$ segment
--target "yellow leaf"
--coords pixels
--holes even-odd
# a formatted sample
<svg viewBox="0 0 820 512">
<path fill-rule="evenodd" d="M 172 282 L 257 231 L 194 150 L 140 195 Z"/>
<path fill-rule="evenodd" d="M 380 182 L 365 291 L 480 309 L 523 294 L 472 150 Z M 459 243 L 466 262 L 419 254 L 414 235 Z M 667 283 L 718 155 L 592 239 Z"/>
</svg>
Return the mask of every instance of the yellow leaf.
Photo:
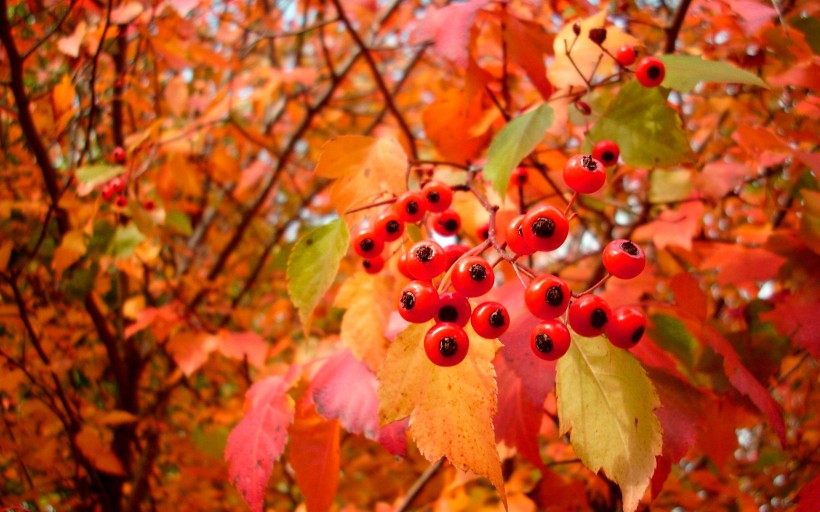
<svg viewBox="0 0 820 512">
<path fill-rule="evenodd" d="M 389 278 L 386 274 L 371 275 L 362 271 L 345 281 L 337 294 L 334 307 L 347 308 L 342 320 L 340 335 L 342 341 L 358 359 L 362 360 L 371 370 L 376 371 L 384 359 L 387 349 L 387 340 L 384 335 L 392 308 L 390 299 L 392 291 Z"/>
<path fill-rule="evenodd" d="M 410 430 L 421 453 L 431 462 L 446 457 L 458 469 L 475 473 L 489 479 L 497 489 L 506 506 L 506 498 L 492 420 L 497 410 L 497 388 L 492 360 L 500 345 L 499 341 L 480 338 L 469 326 L 466 330 L 470 340 L 469 351 L 464 361 L 454 367 L 439 367 L 430 362 L 423 350 L 423 338 L 432 323 L 412 325 L 402 332 L 390 346 L 386 360 L 379 374 L 380 420 L 383 424 L 410 415 Z"/>
<path fill-rule="evenodd" d="M 54 108 L 58 116 L 71 110 L 73 106 L 76 96 L 76 92 L 71 80 L 71 77 L 66 72 L 63 76 L 60 82 L 54 87 L 53 96 Z"/>
<path fill-rule="evenodd" d="M 655 470 L 655 457 L 661 453 L 662 441 L 660 424 L 653 411 L 660 403 L 653 385 L 643 368 L 630 352 L 614 347 L 605 337 L 583 338 L 574 334 L 569 352 L 557 362 L 557 393 L 561 435 L 571 431 L 571 441 L 575 451 L 587 467 L 595 473 L 603 469 L 608 477 L 620 486 L 623 496 L 624 510 L 631 512 L 637 508 Z"/>
<path fill-rule="evenodd" d="M 189 94 L 188 91 L 188 85 L 182 76 L 178 75 L 169 80 L 166 86 L 164 95 L 169 109 L 174 116 L 178 117 L 187 110 Z"/>
<path fill-rule="evenodd" d="M 52 262 L 52 267 L 58 275 L 77 261 L 85 253 L 86 247 L 83 230 L 72 230 L 64 236 L 59 247 L 55 250 Z"/>
<path fill-rule="evenodd" d="M 100 432 L 90 426 L 85 426 L 77 435 L 75 440 L 80 451 L 91 463 L 93 466 L 101 471 L 114 475 L 125 475 L 125 471 L 121 462 L 108 445 L 104 443 Z"/>
</svg>

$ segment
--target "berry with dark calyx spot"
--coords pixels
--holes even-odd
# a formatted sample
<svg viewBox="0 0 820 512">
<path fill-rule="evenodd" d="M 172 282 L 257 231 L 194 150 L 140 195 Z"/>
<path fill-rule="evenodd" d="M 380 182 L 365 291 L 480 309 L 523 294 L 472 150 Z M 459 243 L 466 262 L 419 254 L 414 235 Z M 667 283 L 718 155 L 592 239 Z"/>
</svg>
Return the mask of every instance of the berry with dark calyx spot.
<svg viewBox="0 0 820 512">
<path fill-rule="evenodd" d="M 466 357 L 469 347 L 469 338 L 463 328 L 453 323 L 438 323 L 431 327 L 424 337 L 424 345 L 425 353 L 433 364 L 443 367 L 449 367 L 457 365 Z"/>
<path fill-rule="evenodd" d="M 588 103 L 579 100 L 574 102 L 574 106 L 582 115 L 587 116 L 591 114 L 591 109 Z"/>
<path fill-rule="evenodd" d="M 156 207 L 154 200 L 150 199 L 146 199 L 143 203 L 143 208 L 147 211 L 153 211 Z"/>
<path fill-rule="evenodd" d="M 439 301 L 438 310 L 435 316 L 436 322 L 449 322 L 464 327 L 470 319 L 471 309 L 468 299 L 463 295 L 457 292 L 447 292 L 439 294 Z"/>
<path fill-rule="evenodd" d="M 385 264 L 385 260 L 381 255 L 375 257 L 363 260 L 362 265 L 365 270 L 368 274 L 376 274 L 380 272 L 383 268 Z"/>
<path fill-rule="evenodd" d="M 569 304 L 571 296 L 571 292 L 566 282 L 559 277 L 551 274 L 542 274 L 531 281 L 525 290 L 525 303 L 530 312 L 538 318 L 545 320 L 556 318 L 565 312 Z"/>
<path fill-rule="evenodd" d="M 405 229 L 404 223 L 396 212 L 388 210 L 379 215 L 376 219 L 374 225 L 374 231 L 376 236 L 387 242 L 395 241 L 401 237 Z"/>
<path fill-rule="evenodd" d="M 604 166 L 608 167 L 616 164 L 620 155 L 620 150 L 618 145 L 615 141 L 605 139 L 600 141 L 593 146 L 592 157 L 601 162 Z"/>
<path fill-rule="evenodd" d="M 603 333 L 611 316 L 611 310 L 607 302 L 598 295 L 586 294 L 572 301 L 569 307 L 569 324 L 574 331 L 580 335 L 586 337 L 594 337 Z"/>
<path fill-rule="evenodd" d="M 493 286 L 495 279 L 493 270 L 489 263 L 483 258 L 478 256 L 472 256 L 458 260 L 451 276 L 452 284 L 455 290 L 468 297 L 477 297 L 483 295 L 489 291 Z"/>
<path fill-rule="evenodd" d="M 417 279 L 426 280 L 430 280 L 444 272 L 447 268 L 447 261 L 444 249 L 437 243 L 431 240 L 423 240 L 415 244 L 409 249 L 408 253 L 407 267 L 410 273 Z"/>
<path fill-rule="evenodd" d="M 594 28 L 590 29 L 589 33 L 589 37 L 595 44 L 600 45 L 606 40 L 607 31 L 606 28 L 601 27 L 599 28 Z"/>
<path fill-rule="evenodd" d="M 353 236 L 353 248 L 356 253 L 363 258 L 373 258 L 380 255 L 384 247 L 384 243 L 382 239 L 376 235 L 372 228 L 362 228 Z"/>
<path fill-rule="evenodd" d="M 484 223 L 477 228 L 477 236 L 478 240 L 483 241 L 488 239 L 489 237 L 489 223 Z"/>
<path fill-rule="evenodd" d="M 517 166 L 513 171 L 511 175 L 510 182 L 515 185 L 522 186 L 527 183 L 528 179 L 528 171 L 526 167 L 522 166 Z"/>
<path fill-rule="evenodd" d="M 128 201 L 126 196 L 124 195 L 118 195 L 115 201 L 115 205 L 120 208 L 124 208 L 127 204 Z"/>
<path fill-rule="evenodd" d="M 122 193 L 125 189 L 125 183 L 120 177 L 115 177 L 109 181 L 109 184 L 112 188 L 115 193 L 118 194 Z"/>
<path fill-rule="evenodd" d="M 562 323 L 556 320 L 547 320 L 537 324 L 530 333 L 530 345 L 533 352 L 536 356 L 544 360 L 554 361 L 561 357 L 568 351 L 571 341 L 571 336 L 566 326 Z"/>
<path fill-rule="evenodd" d="M 410 271 L 408 267 L 408 252 L 401 252 L 399 258 L 397 262 L 397 268 L 402 275 L 411 280 L 415 278 Z"/>
<path fill-rule="evenodd" d="M 633 306 L 622 306 L 612 310 L 612 316 L 607 324 L 605 331 L 608 338 L 611 343 L 619 348 L 630 349 L 636 345 L 644 335 L 646 328 L 646 316 L 642 310 Z"/>
<path fill-rule="evenodd" d="M 507 247 L 519 256 L 534 254 L 535 249 L 528 245 L 523 234 L 523 225 L 524 215 L 519 215 L 510 221 L 505 231 Z"/>
<path fill-rule="evenodd" d="M 646 257 L 644 252 L 637 244 L 625 239 L 617 239 L 608 243 L 604 249 L 602 257 L 603 263 L 608 272 L 615 277 L 622 279 L 631 279 L 636 277 L 644 270 L 646 263 Z"/>
<path fill-rule="evenodd" d="M 583 194 L 590 194 L 596 192 L 602 188 L 606 181 L 606 174 L 603 163 L 589 155 L 578 154 L 567 160 L 563 170 L 563 177 L 565 182 L 568 187 L 576 192 Z"/>
<path fill-rule="evenodd" d="M 626 67 L 630 66 L 636 61 L 637 53 L 634 47 L 629 45 L 623 45 L 616 51 L 615 55 L 616 59 L 621 66 Z"/>
<path fill-rule="evenodd" d="M 661 84 L 665 76 L 665 66 L 661 60 L 652 56 L 645 56 L 637 64 L 635 72 L 637 80 L 645 87 L 655 87 Z"/>
<path fill-rule="evenodd" d="M 126 159 L 126 153 L 124 147 L 118 146 L 113 149 L 112 155 L 113 161 L 117 164 L 121 165 L 125 163 Z"/>
<path fill-rule="evenodd" d="M 523 239 L 527 245 L 538 251 L 549 251 L 557 249 L 563 244 L 567 237 L 569 229 L 569 224 L 566 216 L 558 209 L 550 205 L 542 205 L 531 210 L 522 219 Z"/>
<path fill-rule="evenodd" d="M 454 210 L 448 209 L 443 212 L 436 214 L 433 218 L 432 228 L 435 232 L 443 236 L 452 236 L 457 234 L 461 228 L 461 219 L 459 214 Z"/>
<path fill-rule="evenodd" d="M 437 290 L 430 282 L 420 281 L 411 281 L 401 291 L 398 302 L 398 309 L 400 316 L 409 322 L 418 323 L 423 323 L 433 318 L 438 309 L 439 296 Z"/>
<path fill-rule="evenodd" d="M 406 223 L 415 223 L 421 220 L 427 211 L 426 206 L 427 205 L 421 193 L 416 191 L 407 191 L 400 196 L 394 205 L 394 210 L 401 220 Z"/>
<path fill-rule="evenodd" d="M 447 262 L 447 267 L 448 269 L 462 256 L 470 250 L 470 247 L 463 244 L 452 244 L 444 248 Z"/>
<path fill-rule="evenodd" d="M 106 183 L 102 188 L 102 195 L 103 199 L 107 201 L 111 201 L 114 197 L 116 193 L 111 183 Z"/>
<path fill-rule="evenodd" d="M 478 335 L 486 339 L 497 339 L 510 327 L 510 317 L 504 305 L 498 302 L 492 301 L 480 303 L 473 311 L 471 317 L 471 326 Z"/>
<path fill-rule="evenodd" d="M 447 184 L 437 181 L 428 181 L 422 188 L 421 193 L 424 199 L 428 211 L 439 213 L 443 212 L 449 208 L 452 202 L 453 196 L 453 191 Z"/>
</svg>

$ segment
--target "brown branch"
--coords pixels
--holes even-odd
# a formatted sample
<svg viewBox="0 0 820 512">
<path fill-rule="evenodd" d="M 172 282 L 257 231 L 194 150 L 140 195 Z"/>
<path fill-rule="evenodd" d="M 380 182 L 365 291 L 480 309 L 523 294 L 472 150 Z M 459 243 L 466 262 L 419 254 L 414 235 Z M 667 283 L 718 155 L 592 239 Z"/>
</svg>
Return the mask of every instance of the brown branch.
<svg viewBox="0 0 820 512">
<path fill-rule="evenodd" d="M 443 465 L 445 459 L 441 458 L 425 470 L 416 481 L 408 492 L 408 493 L 404 501 L 398 509 L 396 509 L 396 512 L 405 512 L 411 509 L 412 503 L 431 479 L 436 475 Z"/>
<path fill-rule="evenodd" d="M 664 53 L 669 54 L 675 51 L 676 42 L 691 2 L 691 0 L 682 0 L 676 12 L 675 17 L 671 26 L 665 29 L 666 35 L 666 40 L 664 48 Z"/>
</svg>

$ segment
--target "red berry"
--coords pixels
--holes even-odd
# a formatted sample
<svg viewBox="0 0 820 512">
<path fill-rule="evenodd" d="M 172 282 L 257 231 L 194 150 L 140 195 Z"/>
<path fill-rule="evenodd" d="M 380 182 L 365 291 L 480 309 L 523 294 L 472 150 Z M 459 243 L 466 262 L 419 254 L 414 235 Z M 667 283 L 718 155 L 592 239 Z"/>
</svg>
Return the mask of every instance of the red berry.
<svg viewBox="0 0 820 512">
<path fill-rule="evenodd" d="M 535 208 L 525 215 L 522 221 L 523 239 L 527 245 L 538 251 L 548 251 L 555 250 L 563 244 L 567 237 L 569 229 L 567 217 L 558 209 L 549 205 L 544 205 Z"/>
<path fill-rule="evenodd" d="M 398 214 L 393 211 L 388 210 L 379 215 L 376 219 L 374 225 L 374 231 L 376 236 L 387 242 L 395 241 L 401 237 L 404 232 L 405 228 L 404 224 Z"/>
<path fill-rule="evenodd" d="M 620 150 L 617 143 L 611 140 L 601 140 L 593 146 L 592 156 L 594 159 L 599 161 L 607 167 L 611 166 L 617 163 L 620 154 Z"/>
<path fill-rule="evenodd" d="M 452 236 L 457 234 L 461 228 L 461 220 L 459 214 L 454 210 L 448 209 L 443 212 L 434 215 L 432 226 L 434 231 L 443 236 Z"/>
<path fill-rule="evenodd" d="M 469 338 L 466 333 L 460 326 L 450 323 L 439 323 L 430 328 L 424 339 L 424 344 L 425 352 L 432 363 L 444 367 L 454 366 L 463 361 L 467 354 L 469 347 Z"/>
<path fill-rule="evenodd" d="M 448 269 L 463 255 L 471 249 L 463 244 L 453 244 L 444 248 L 447 261 L 447 267 Z"/>
<path fill-rule="evenodd" d="M 409 191 L 402 194 L 394 205 L 394 209 L 401 220 L 406 223 L 415 223 L 421 220 L 424 216 L 426 212 L 426 204 L 420 192 L 413 191 Z"/>
<path fill-rule="evenodd" d="M 436 242 L 429 240 L 423 240 L 413 245 L 408 252 L 407 268 L 412 275 L 417 279 L 426 280 L 430 280 L 444 272 L 447 268 L 447 261 L 444 249 Z"/>
<path fill-rule="evenodd" d="M 124 164 L 126 160 L 126 153 L 123 147 L 118 146 L 113 149 L 112 156 L 114 162 L 120 165 Z"/>
<path fill-rule="evenodd" d="M 428 211 L 440 213 L 448 209 L 452 203 L 453 193 L 452 189 L 444 183 L 437 181 L 428 181 L 422 188 L 421 193 L 424 199 L 426 207 Z"/>
<path fill-rule="evenodd" d="M 439 298 L 437 290 L 430 282 L 420 281 L 410 281 L 403 289 L 399 298 L 398 307 L 399 314 L 407 321 L 415 323 L 423 323 L 433 318 L 437 311 Z"/>
<path fill-rule="evenodd" d="M 515 185 L 522 186 L 527 183 L 528 179 L 528 172 L 527 168 L 522 166 L 517 166 L 513 171 L 511 175 L 510 182 Z"/>
<path fill-rule="evenodd" d="M 582 115 L 587 116 L 591 114 L 591 109 L 589 105 L 585 102 L 579 100 L 574 103 L 575 108 L 579 111 Z"/>
<path fill-rule="evenodd" d="M 586 294 L 580 297 L 572 302 L 569 307 L 569 323 L 573 330 L 581 336 L 590 337 L 594 337 L 603 333 L 611 315 L 611 311 L 609 306 L 604 299 L 597 295 Z"/>
<path fill-rule="evenodd" d="M 408 267 L 408 252 L 402 252 L 399 257 L 397 264 L 397 268 L 402 275 L 409 279 L 414 279 L 414 277 L 410 271 Z"/>
<path fill-rule="evenodd" d="M 530 346 L 535 355 L 541 359 L 553 361 L 558 359 L 568 351 L 571 341 L 571 336 L 566 326 L 562 323 L 556 320 L 547 320 L 536 325 L 531 332 L 530 339 Z"/>
<path fill-rule="evenodd" d="M 380 255 L 375 257 L 362 260 L 362 265 L 365 270 L 368 274 L 376 274 L 380 272 L 383 268 L 385 264 L 384 258 Z"/>
<path fill-rule="evenodd" d="M 637 80 L 645 87 L 654 87 L 659 85 L 662 83 L 665 76 L 665 66 L 661 60 L 652 56 L 645 56 L 637 64 L 635 72 Z"/>
<path fill-rule="evenodd" d="M 446 292 L 439 295 L 438 311 L 435 316 L 436 323 L 447 322 L 456 324 L 463 328 L 470 319 L 471 309 L 468 299 L 463 295 L 457 292 Z"/>
<path fill-rule="evenodd" d="M 109 181 L 109 184 L 117 195 L 121 193 L 125 190 L 125 183 L 120 177 L 116 177 Z"/>
<path fill-rule="evenodd" d="M 376 236 L 375 232 L 370 228 L 364 228 L 355 233 L 353 240 L 353 246 L 356 253 L 363 258 L 373 258 L 380 255 L 384 247 L 384 243 L 382 239 Z"/>
<path fill-rule="evenodd" d="M 115 203 L 117 207 L 124 208 L 127 204 L 128 201 L 126 196 L 124 195 L 120 195 L 116 197 Z"/>
<path fill-rule="evenodd" d="M 566 310 L 569 304 L 571 295 L 570 289 L 564 280 L 552 274 L 544 274 L 537 277 L 530 282 L 525 291 L 525 303 L 530 312 L 535 316 L 541 319 L 546 320 L 555 318 L 563 314 Z"/>
<path fill-rule="evenodd" d="M 603 163 L 589 155 L 578 154 L 570 158 L 566 163 L 563 172 L 563 177 L 565 182 L 568 187 L 577 192 L 583 194 L 590 194 L 596 192 L 602 188 L 606 180 L 606 174 Z"/>
<path fill-rule="evenodd" d="M 646 316 L 642 310 L 633 306 L 624 306 L 616 308 L 612 312 L 612 316 L 606 327 L 606 334 L 612 344 L 620 348 L 629 349 L 633 347 L 642 337 L 646 328 Z"/>
<path fill-rule="evenodd" d="M 510 322 L 510 318 L 506 309 L 500 302 L 488 301 L 480 304 L 474 309 L 471 318 L 471 324 L 476 333 L 480 336 L 486 339 L 497 339 L 509 328 Z"/>
<path fill-rule="evenodd" d="M 621 66 L 626 67 L 630 66 L 636 61 L 637 53 L 634 47 L 628 45 L 624 45 L 617 50 L 615 54 L 616 59 Z"/>
<path fill-rule="evenodd" d="M 488 292 L 493 286 L 495 279 L 493 269 L 485 259 L 478 256 L 471 256 L 459 260 L 451 276 L 453 288 L 467 297 L 478 297 Z"/>
<path fill-rule="evenodd" d="M 477 228 L 476 237 L 477 235 L 478 240 L 483 241 L 489 239 L 489 223 L 484 223 Z"/>
<path fill-rule="evenodd" d="M 112 200 L 116 192 L 115 191 L 113 187 L 110 183 L 108 183 L 103 186 L 102 191 L 102 196 L 104 200 L 108 201 Z"/>
<path fill-rule="evenodd" d="M 628 240 L 622 239 L 610 241 L 604 249 L 602 257 L 603 263 L 608 272 L 615 277 L 622 279 L 631 279 L 638 276 L 643 270 L 646 264 L 646 258 L 645 254 L 639 246 Z"/>
<path fill-rule="evenodd" d="M 507 227 L 505 232 L 507 247 L 511 249 L 514 253 L 520 256 L 533 254 L 536 251 L 526 243 L 523 234 L 523 225 L 522 225 L 525 215 L 519 215 L 513 219 Z"/>
<path fill-rule="evenodd" d="M 143 208 L 147 211 L 153 211 L 156 207 L 154 200 L 150 199 L 146 199 L 143 203 Z"/>
</svg>

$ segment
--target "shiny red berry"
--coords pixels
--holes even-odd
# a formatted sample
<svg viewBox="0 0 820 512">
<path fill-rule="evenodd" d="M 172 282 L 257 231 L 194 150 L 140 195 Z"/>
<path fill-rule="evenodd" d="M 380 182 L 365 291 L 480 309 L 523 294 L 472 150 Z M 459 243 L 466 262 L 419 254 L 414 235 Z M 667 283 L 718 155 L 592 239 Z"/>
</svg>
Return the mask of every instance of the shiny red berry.
<svg viewBox="0 0 820 512">
<path fill-rule="evenodd" d="M 118 194 L 122 193 L 125 189 L 125 183 L 120 177 L 115 177 L 109 181 L 109 184 L 112 188 L 115 193 Z"/>
<path fill-rule="evenodd" d="M 437 243 L 431 240 L 423 240 L 413 245 L 408 252 L 407 268 L 412 275 L 417 279 L 426 280 L 430 280 L 444 272 L 447 268 L 447 261 L 444 249 Z"/>
<path fill-rule="evenodd" d="M 420 192 L 414 191 L 409 191 L 402 194 L 394 204 L 394 210 L 402 221 L 406 223 L 415 223 L 421 220 L 427 211 L 424 199 Z"/>
<path fill-rule="evenodd" d="M 430 328 L 426 334 L 424 340 L 424 346 L 426 354 L 432 363 L 442 367 L 449 367 L 457 365 L 466 357 L 469 347 L 469 338 L 463 328 L 455 324 L 449 323 L 439 323 Z"/>
<path fill-rule="evenodd" d="M 642 310 L 633 306 L 623 306 L 617 308 L 612 311 L 612 316 L 606 327 L 606 333 L 609 340 L 612 344 L 620 348 L 629 349 L 636 345 L 643 336 L 646 329 L 646 316 Z"/>
<path fill-rule="evenodd" d="M 434 215 L 432 219 L 432 227 L 435 232 L 443 236 L 452 236 L 457 234 L 461 228 L 461 219 L 459 214 L 454 210 L 448 209 L 443 212 Z"/>
<path fill-rule="evenodd" d="M 120 195 L 116 197 L 115 203 L 117 207 L 124 208 L 127 204 L 128 201 L 126 196 L 124 195 Z"/>
<path fill-rule="evenodd" d="M 523 234 L 523 225 L 524 215 L 519 215 L 510 222 L 505 230 L 505 232 L 507 247 L 520 256 L 533 254 L 536 250 L 529 246 L 525 240 Z"/>
<path fill-rule="evenodd" d="M 533 209 L 525 215 L 522 221 L 523 239 L 527 245 L 538 251 L 549 251 L 557 249 L 563 244 L 567 237 L 569 229 L 569 224 L 566 216 L 558 209 L 550 205 L 543 205 Z"/>
<path fill-rule="evenodd" d="M 512 185 L 522 186 L 527 183 L 528 179 L 528 168 L 521 166 L 517 166 L 513 171 L 511 175 L 510 182 Z"/>
<path fill-rule="evenodd" d="M 493 286 L 495 279 L 493 270 L 489 263 L 483 258 L 478 256 L 472 256 L 458 260 L 451 276 L 452 284 L 455 290 L 468 297 L 477 297 L 483 295 L 489 291 Z"/>
<path fill-rule="evenodd" d="M 618 144 L 611 140 L 601 140 L 593 146 L 592 157 L 608 167 L 616 164 L 620 155 L 620 150 Z"/>
<path fill-rule="evenodd" d="M 352 242 L 354 250 L 357 254 L 363 258 L 373 258 L 380 255 L 384 247 L 384 241 L 376 235 L 372 228 L 363 228 L 355 233 Z"/>
<path fill-rule="evenodd" d="M 439 213 L 443 212 L 449 208 L 452 202 L 453 196 L 453 191 L 447 184 L 437 181 L 428 181 L 422 188 L 421 193 L 424 199 L 428 211 Z"/>
<path fill-rule="evenodd" d="M 480 225 L 477 229 L 476 234 L 478 240 L 483 241 L 489 239 L 489 223 L 485 223 Z"/>
<path fill-rule="evenodd" d="M 497 339 L 510 327 L 510 317 L 505 307 L 501 303 L 493 301 L 480 303 L 473 311 L 471 317 L 471 326 L 478 335 L 486 339 Z"/>
<path fill-rule="evenodd" d="M 575 332 L 584 337 L 594 337 L 603 333 L 611 316 L 611 309 L 605 300 L 597 295 L 586 294 L 576 299 L 570 304 L 568 317 L 570 325 Z"/>
<path fill-rule="evenodd" d="M 107 201 L 111 201 L 114 197 L 116 193 L 113 186 L 109 183 L 106 183 L 103 187 L 101 192 L 103 199 Z"/>
<path fill-rule="evenodd" d="M 404 223 L 396 212 L 388 210 L 379 215 L 376 219 L 374 225 L 374 231 L 376 236 L 387 242 L 395 241 L 401 237 L 405 229 Z"/>
<path fill-rule="evenodd" d="M 547 320 L 536 325 L 531 332 L 530 337 L 530 345 L 533 352 L 539 358 L 552 361 L 556 360 L 562 356 L 568 351 L 571 341 L 571 336 L 566 326 L 562 323 L 556 320 Z"/>
<path fill-rule="evenodd" d="M 542 274 L 531 281 L 525 290 L 525 303 L 530 312 L 535 316 L 541 319 L 546 320 L 555 318 L 563 314 L 566 310 L 569 304 L 571 296 L 570 290 L 567 284 L 563 279 L 551 274 Z"/>
<path fill-rule="evenodd" d="M 375 257 L 363 260 L 362 265 L 365 270 L 369 274 L 376 274 L 380 272 L 384 267 L 385 261 L 383 257 L 379 255 Z"/>
<path fill-rule="evenodd" d="M 635 72 L 637 80 L 645 87 L 654 87 L 659 85 L 662 83 L 665 76 L 665 66 L 661 60 L 652 56 L 645 56 L 637 64 Z"/>
<path fill-rule="evenodd" d="M 633 46 L 623 45 L 616 51 L 615 55 L 616 59 L 621 66 L 627 67 L 631 65 L 635 62 L 637 56 L 637 52 Z"/>
<path fill-rule="evenodd" d="M 437 290 L 430 282 L 420 281 L 410 281 L 403 289 L 400 295 L 398 303 L 398 309 L 399 313 L 405 320 L 415 323 L 423 323 L 433 318 L 438 309 L 438 304 L 439 296 Z"/>
<path fill-rule="evenodd" d="M 628 240 L 622 239 L 610 241 L 604 249 L 602 257 L 603 263 L 608 272 L 615 277 L 622 279 L 631 279 L 638 276 L 643 270 L 646 264 L 646 256 L 642 249 L 636 244 Z"/>
<path fill-rule="evenodd" d="M 143 203 L 143 208 L 147 211 L 152 211 L 156 208 L 156 204 L 154 200 L 150 199 L 146 199 Z"/>
<path fill-rule="evenodd" d="M 463 295 L 457 292 L 446 292 L 439 295 L 439 301 L 438 310 L 434 318 L 438 322 L 449 322 L 464 327 L 470 319 L 471 309 L 468 299 Z"/>
<path fill-rule="evenodd" d="M 603 163 L 589 155 L 579 154 L 570 158 L 566 163 L 563 172 L 563 177 L 565 182 L 568 187 L 576 192 L 583 194 L 590 194 L 598 191 L 604 186 L 606 179 L 606 174 Z"/>
<path fill-rule="evenodd" d="M 448 269 L 463 255 L 470 250 L 470 247 L 463 244 L 453 244 L 445 247 L 445 253 L 447 261 L 447 267 Z"/>
<path fill-rule="evenodd" d="M 120 146 L 116 146 L 112 152 L 113 161 L 117 164 L 121 165 L 125 163 L 126 159 L 126 153 L 124 148 Z"/>
<path fill-rule="evenodd" d="M 408 253 L 402 251 L 397 262 L 397 268 L 402 275 L 409 279 L 415 279 L 408 267 Z"/>
</svg>

